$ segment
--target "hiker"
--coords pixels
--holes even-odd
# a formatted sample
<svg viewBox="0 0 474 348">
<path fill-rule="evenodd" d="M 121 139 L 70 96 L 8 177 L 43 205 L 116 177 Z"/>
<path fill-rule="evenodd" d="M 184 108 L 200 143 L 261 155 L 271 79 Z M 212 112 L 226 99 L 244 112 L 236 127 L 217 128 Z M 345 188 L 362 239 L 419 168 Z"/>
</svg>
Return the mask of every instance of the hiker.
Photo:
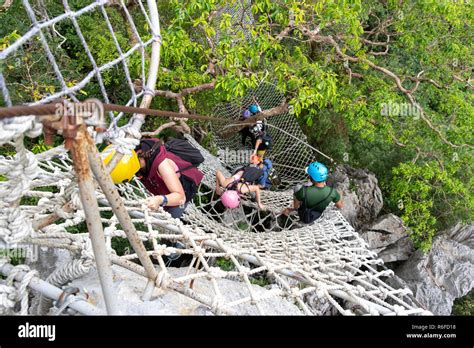
<svg viewBox="0 0 474 348">
<path fill-rule="evenodd" d="M 266 128 L 263 122 L 259 120 L 257 121 L 255 126 L 251 127 L 250 130 L 252 141 L 252 146 L 254 149 L 253 154 L 257 155 L 262 158 L 263 158 L 266 153 L 266 151 L 272 148 L 273 141 L 271 136 L 266 132 Z"/>
<path fill-rule="evenodd" d="M 110 174 L 115 184 L 131 180 L 136 173 L 144 185 L 154 196 L 146 198 L 147 207 L 155 210 L 161 207 L 175 218 L 180 218 L 186 208 L 188 202 L 192 200 L 203 177 L 203 173 L 196 168 L 204 159 L 198 149 L 194 148 L 187 140 L 179 139 L 173 139 L 164 144 L 160 139 L 142 139 L 131 155 L 125 155 Z M 113 157 L 114 150 L 104 159 L 105 164 Z"/>
<path fill-rule="evenodd" d="M 222 202 L 226 208 L 232 209 L 237 207 L 240 203 L 240 194 L 255 193 L 255 199 L 259 208 L 263 210 L 265 208 L 261 201 L 261 197 L 260 186 L 254 183 L 263 175 L 263 171 L 256 162 L 244 167 L 238 168 L 231 177 L 226 178 L 223 173 L 219 170 L 216 171 L 216 194 L 221 197 Z"/>
<path fill-rule="evenodd" d="M 279 185 L 276 181 L 276 174 L 272 164 L 271 160 L 262 158 L 256 155 L 251 155 L 251 163 L 256 161 L 258 167 L 262 169 L 262 176 L 254 182 L 262 189 L 268 189 L 274 184 Z"/>
<path fill-rule="evenodd" d="M 343 203 L 340 194 L 332 188 L 326 185 L 326 181 L 328 174 L 328 170 L 326 166 L 319 162 L 313 162 L 306 168 L 306 172 L 310 177 L 311 185 L 299 185 L 295 188 L 293 208 L 285 208 L 282 214 L 287 216 L 293 211 L 297 210 L 301 222 L 306 223 L 310 223 L 319 218 L 327 206 L 332 202 L 334 202 L 336 207 L 340 209 L 343 207 Z"/>
<path fill-rule="evenodd" d="M 249 108 L 245 109 L 240 119 L 240 121 L 244 121 L 248 119 L 250 117 L 254 116 L 259 112 L 262 110 L 255 104 L 250 104 Z M 242 129 L 238 132 L 242 135 L 242 145 L 245 146 L 247 137 L 251 137 L 249 138 L 252 139 L 251 126 L 247 126 Z"/>
</svg>

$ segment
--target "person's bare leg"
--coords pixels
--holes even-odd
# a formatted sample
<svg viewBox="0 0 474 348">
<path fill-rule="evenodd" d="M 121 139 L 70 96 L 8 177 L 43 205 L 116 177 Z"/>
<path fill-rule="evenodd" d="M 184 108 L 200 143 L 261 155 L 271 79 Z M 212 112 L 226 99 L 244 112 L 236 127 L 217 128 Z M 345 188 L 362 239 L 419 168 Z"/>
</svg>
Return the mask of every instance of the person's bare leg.
<svg viewBox="0 0 474 348">
<path fill-rule="evenodd" d="M 251 192 L 255 192 L 256 196 L 255 199 L 257 204 L 260 209 L 265 209 L 265 207 L 261 202 L 261 197 L 260 188 L 256 185 L 245 185 L 241 184 L 240 186 L 239 184 L 239 191 L 243 194 Z"/>
<path fill-rule="evenodd" d="M 220 170 L 217 170 L 216 173 L 216 186 L 215 191 L 218 196 L 219 196 L 222 194 L 222 190 L 221 189 L 222 185 L 221 183 L 226 179 Z"/>
<path fill-rule="evenodd" d="M 234 177 L 226 178 L 225 177 L 221 171 L 217 170 L 216 173 L 216 191 L 215 189 L 216 194 L 220 196 L 223 192 L 222 188 L 226 188 L 229 185 L 234 182 Z"/>
<path fill-rule="evenodd" d="M 265 209 L 265 207 L 261 202 L 261 192 L 260 188 L 256 185 L 252 185 L 254 188 L 256 195 L 256 201 L 260 209 Z"/>
</svg>

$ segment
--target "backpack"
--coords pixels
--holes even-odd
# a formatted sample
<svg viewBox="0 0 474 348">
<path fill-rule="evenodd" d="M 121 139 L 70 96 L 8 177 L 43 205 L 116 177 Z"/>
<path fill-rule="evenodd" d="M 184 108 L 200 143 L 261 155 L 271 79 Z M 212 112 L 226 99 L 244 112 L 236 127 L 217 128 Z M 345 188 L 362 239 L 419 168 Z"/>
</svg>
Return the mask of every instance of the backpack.
<svg viewBox="0 0 474 348">
<path fill-rule="evenodd" d="M 322 213 L 316 210 L 307 208 L 307 191 L 308 187 L 304 186 L 303 188 L 304 192 L 304 197 L 303 201 L 298 209 L 298 215 L 300 219 L 301 222 L 308 224 L 313 222 L 319 218 L 322 214 Z M 332 194 L 333 190 L 332 186 L 331 189 L 328 195 L 317 203 L 314 205 L 316 206 L 327 199 Z"/>
<path fill-rule="evenodd" d="M 237 168 L 234 172 L 233 175 L 242 170 L 244 171 L 244 172 L 240 180 L 242 182 L 249 183 L 253 183 L 257 181 L 263 174 L 263 169 L 257 167 L 252 165 L 248 165 L 246 166 Z"/>
<path fill-rule="evenodd" d="M 272 136 L 266 133 L 262 135 L 262 142 L 266 148 L 266 149 L 271 150 L 273 145 L 273 141 Z"/>
<path fill-rule="evenodd" d="M 171 152 L 185 161 L 191 163 L 191 166 L 187 168 L 181 169 L 177 172 L 185 171 L 191 167 L 197 167 L 204 162 L 204 158 L 198 149 L 194 147 L 191 143 L 184 139 L 173 139 L 164 144 L 166 151 Z M 140 141 L 139 149 L 143 150 L 143 156 L 145 160 L 153 162 L 156 156 L 159 152 L 160 147 L 163 143 L 159 140 L 149 139 L 145 139 Z M 145 146 L 149 150 L 144 150 Z"/>
<path fill-rule="evenodd" d="M 273 166 L 269 170 L 268 179 L 273 186 L 277 187 L 282 183 L 281 179 Z"/>
<path fill-rule="evenodd" d="M 168 141 L 165 145 L 167 151 L 173 153 L 182 159 L 192 164 L 194 167 L 198 167 L 205 160 L 200 151 L 196 148 L 188 141 L 184 139 L 173 139 Z"/>
<path fill-rule="evenodd" d="M 197 170 L 197 166 L 204 161 L 204 158 L 198 149 L 196 148 L 186 140 L 182 139 L 173 139 L 164 144 L 164 151 L 172 154 L 183 161 L 188 162 L 189 166 L 180 167 L 176 172 L 181 174 L 180 179 L 186 198 L 186 202 L 191 201 L 198 189 L 199 182 L 202 180 L 202 173 Z M 145 139 L 140 141 L 139 147 L 144 153 L 139 155 L 144 157 L 147 164 L 147 168 L 152 166 L 155 159 L 162 151 L 160 151 L 162 144 L 161 140 L 149 139 Z M 148 173 L 144 173 L 148 177 Z"/>
</svg>

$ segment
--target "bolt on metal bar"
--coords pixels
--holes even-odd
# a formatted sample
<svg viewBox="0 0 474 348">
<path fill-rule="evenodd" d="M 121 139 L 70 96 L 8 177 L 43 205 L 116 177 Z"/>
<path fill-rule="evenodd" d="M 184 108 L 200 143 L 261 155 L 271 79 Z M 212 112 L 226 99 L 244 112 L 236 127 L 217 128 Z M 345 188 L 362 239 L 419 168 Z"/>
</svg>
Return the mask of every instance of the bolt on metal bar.
<svg viewBox="0 0 474 348">
<path fill-rule="evenodd" d="M 41 279 L 37 277 L 33 277 L 30 282 L 28 286 L 32 289 L 40 293 L 49 298 L 54 300 L 58 300 L 63 292 L 62 290 Z M 105 313 L 99 308 L 85 301 L 77 299 L 79 300 L 72 302 L 67 306 L 84 315 L 104 315 Z M 8 276 L 14 268 L 14 266 L 10 264 L 4 264 L 0 269 L 0 273 L 4 276 Z M 16 280 L 21 282 L 26 274 L 26 272 L 18 272 L 15 278 Z"/>
<path fill-rule="evenodd" d="M 149 279 L 153 287 L 147 285 L 147 290 L 144 295 L 144 300 L 149 300 L 158 274 L 142 242 L 118 192 L 100 157 L 99 153 L 89 134 L 85 132 L 83 142 L 87 151 L 90 167 L 109 204 L 121 225 L 131 245 L 138 256 L 140 261 L 145 269 Z"/>
<path fill-rule="evenodd" d="M 80 196 L 86 218 L 86 222 L 92 244 L 99 277 L 103 293 L 105 305 L 108 313 L 113 315 L 120 314 L 118 304 L 113 289 L 113 276 L 111 268 L 111 263 L 108 257 L 106 247 L 104 234 L 97 202 L 95 195 L 95 187 L 91 173 L 87 152 L 88 152 L 87 139 L 88 134 L 85 125 L 81 125 L 78 129 L 77 135 L 72 144 L 71 152 L 79 188 Z"/>
</svg>

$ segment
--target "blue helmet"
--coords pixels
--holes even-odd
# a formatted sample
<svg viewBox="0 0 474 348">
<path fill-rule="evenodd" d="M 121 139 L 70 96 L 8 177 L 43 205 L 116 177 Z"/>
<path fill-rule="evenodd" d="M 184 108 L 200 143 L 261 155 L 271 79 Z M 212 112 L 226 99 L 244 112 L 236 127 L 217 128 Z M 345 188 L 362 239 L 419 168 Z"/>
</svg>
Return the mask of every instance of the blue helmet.
<svg viewBox="0 0 474 348">
<path fill-rule="evenodd" d="M 307 167 L 306 168 L 306 173 L 316 182 L 322 182 L 326 181 L 328 174 L 328 170 L 326 166 L 319 162 L 313 162 Z"/>
<path fill-rule="evenodd" d="M 254 114 L 258 112 L 259 112 L 259 107 L 255 104 L 251 104 L 248 109 L 252 114 Z"/>
</svg>

